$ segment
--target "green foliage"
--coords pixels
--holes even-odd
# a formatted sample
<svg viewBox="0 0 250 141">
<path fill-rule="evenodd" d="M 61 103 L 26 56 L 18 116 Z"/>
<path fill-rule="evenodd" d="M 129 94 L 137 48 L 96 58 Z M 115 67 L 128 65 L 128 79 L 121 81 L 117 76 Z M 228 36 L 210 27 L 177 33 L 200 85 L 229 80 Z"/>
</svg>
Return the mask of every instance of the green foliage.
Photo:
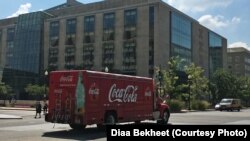
<svg viewBox="0 0 250 141">
<path fill-rule="evenodd" d="M 248 89 L 243 86 L 246 86 L 247 81 L 230 73 L 224 70 L 217 70 L 213 75 L 210 83 L 210 87 L 212 94 L 213 102 L 215 103 L 219 101 L 223 98 L 242 98 L 242 95 L 246 94 L 247 90 Z M 244 91 L 245 89 L 245 93 Z"/>
<path fill-rule="evenodd" d="M 188 78 L 186 87 L 188 87 L 188 88 L 190 92 L 189 92 L 191 96 L 192 97 L 196 99 L 207 99 L 208 95 L 208 82 L 209 82 L 207 78 L 203 75 L 204 70 L 200 67 L 199 67 L 192 63 L 191 65 L 185 67 L 185 73 L 187 74 Z"/>
<path fill-rule="evenodd" d="M 201 101 L 195 100 L 191 102 L 191 108 L 195 110 L 202 110 L 203 111 L 209 108 L 210 106 L 209 102 L 203 100 Z"/>
<path fill-rule="evenodd" d="M 12 88 L 9 86 L 3 83 L 0 83 L 0 99 L 3 99 L 4 101 L 4 106 L 5 104 L 5 100 L 11 97 L 12 96 L 13 96 Z"/>
<path fill-rule="evenodd" d="M 183 102 L 179 100 L 174 99 L 170 100 L 168 104 L 169 104 L 171 112 L 180 112 L 184 107 L 184 102 Z"/>
<path fill-rule="evenodd" d="M 160 78 L 162 77 L 162 79 L 157 79 L 155 80 L 158 80 L 157 84 L 159 87 L 160 83 L 159 85 L 160 82 L 158 81 L 162 80 L 162 81 L 161 85 L 165 93 L 169 94 L 170 98 L 176 98 L 181 94 L 180 91 L 182 91 L 183 87 L 181 84 L 177 84 L 177 82 L 179 79 L 178 75 L 177 74 L 178 68 L 181 61 L 179 57 L 173 57 L 169 59 L 168 65 L 169 69 L 167 70 L 163 70 L 160 68 L 156 68 L 156 71 L 158 75 L 159 73 L 158 78 L 159 78 L 159 75 L 162 75 Z"/>
<path fill-rule="evenodd" d="M 28 95 L 35 97 L 37 99 L 41 99 L 45 93 L 46 94 L 47 94 L 48 88 L 44 86 L 34 85 L 30 84 L 29 83 L 25 89 L 26 92 L 30 94 Z"/>
</svg>

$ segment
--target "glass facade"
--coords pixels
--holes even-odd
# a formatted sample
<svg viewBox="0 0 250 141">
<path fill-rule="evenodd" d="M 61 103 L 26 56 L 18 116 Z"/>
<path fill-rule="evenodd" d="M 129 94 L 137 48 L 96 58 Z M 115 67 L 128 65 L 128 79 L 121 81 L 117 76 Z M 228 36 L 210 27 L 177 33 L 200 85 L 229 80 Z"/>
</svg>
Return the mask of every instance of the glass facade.
<svg viewBox="0 0 250 141">
<path fill-rule="evenodd" d="M 181 71 L 183 70 L 185 65 L 187 65 L 191 63 L 192 41 L 192 25 L 191 21 L 184 17 L 174 12 L 171 12 L 171 56 L 179 56 L 182 61 L 182 62 L 179 67 L 179 68 Z"/>
<path fill-rule="evenodd" d="M 212 32 L 209 32 L 209 76 L 211 76 L 217 69 L 222 68 L 223 68 L 223 60 L 222 56 L 223 58 L 222 42 L 222 37 L 221 37 L 216 34 Z"/>
<path fill-rule="evenodd" d="M 4 54 L 3 55 L 2 44 L 2 31 L 0 28 L 0 81 L 2 82 L 3 66 L 2 65 L 2 57 Z"/>
<path fill-rule="evenodd" d="M 3 77 L 3 81 L 14 89 L 16 94 L 21 98 L 24 98 L 26 94 L 24 90 L 27 84 L 31 83 L 32 84 L 38 84 L 44 82 L 39 80 L 44 77 L 39 75 L 44 73 L 43 62 L 43 37 L 44 19 L 48 17 L 48 15 L 42 12 L 34 12 L 32 13 L 24 14 L 18 16 L 17 21 L 15 28 L 11 28 L 7 29 L 7 48 L 6 65 L 4 68 Z"/>
<path fill-rule="evenodd" d="M 25 15 L 21 15 L 18 17 L 18 21 L 15 39 L 14 48 L 14 52 L 13 59 L 10 63 L 12 68 L 23 71 L 30 72 L 38 74 L 40 69 L 40 62 L 41 56 L 42 40 L 42 33 L 43 25 L 42 14 L 38 12 L 34 13 L 33 13 Z"/>
</svg>

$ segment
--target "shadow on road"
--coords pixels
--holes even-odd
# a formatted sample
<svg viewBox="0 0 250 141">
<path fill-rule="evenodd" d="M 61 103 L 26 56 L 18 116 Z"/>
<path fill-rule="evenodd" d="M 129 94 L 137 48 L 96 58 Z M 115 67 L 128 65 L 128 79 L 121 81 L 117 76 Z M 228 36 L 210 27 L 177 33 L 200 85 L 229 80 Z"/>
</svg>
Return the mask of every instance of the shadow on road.
<svg viewBox="0 0 250 141">
<path fill-rule="evenodd" d="M 105 130 L 101 130 L 97 128 L 87 128 L 83 130 L 67 130 L 50 132 L 46 132 L 41 136 L 43 137 L 47 137 L 61 139 L 79 140 L 92 140 L 106 137 L 106 133 Z"/>
</svg>

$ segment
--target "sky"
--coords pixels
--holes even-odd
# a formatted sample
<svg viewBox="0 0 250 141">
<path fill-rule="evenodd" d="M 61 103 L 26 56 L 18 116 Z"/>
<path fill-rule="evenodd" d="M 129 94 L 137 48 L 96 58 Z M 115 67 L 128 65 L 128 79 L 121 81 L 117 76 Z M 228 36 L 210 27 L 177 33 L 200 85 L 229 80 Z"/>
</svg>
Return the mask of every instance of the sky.
<svg viewBox="0 0 250 141">
<path fill-rule="evenodd" d="M 250 0 L 162 0 L 165 2 L 186 14 L 200 22 L 201 24 L 219 34 L 228 39 L 228 47 L 237 47 L 237 46 L 249 48 L 250 50 L 250 10 L 249 6 L 250 4 Z M 66 0 L 41 0 L 43 1 L 37 0 L 0 0 L 0 19 L 17 16 L 20 14 L 38 11 L 47 9 L 52 7 L 66 2 Z M 78 0 L 79 2 L 84 3 L 89 3 L 96 2 L 102 0 Z"/>
</svg>

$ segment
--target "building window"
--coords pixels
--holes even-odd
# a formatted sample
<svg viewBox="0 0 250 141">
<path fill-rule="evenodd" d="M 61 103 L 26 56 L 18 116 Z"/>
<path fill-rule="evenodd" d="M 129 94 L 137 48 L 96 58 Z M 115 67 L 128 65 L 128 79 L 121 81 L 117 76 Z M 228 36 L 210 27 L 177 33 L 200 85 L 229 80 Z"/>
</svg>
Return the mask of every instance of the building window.
<svg viewBox="0 0 250 141">
<path fill-rule="evenodd" d="M 94 43 L 95 41 L 95 16 L 86 16 L 84 19 L 84 43 Z"/>
<path fill-rule="evenodd" d="M 73 47 L 69 47 L 65 48 L 65 68 L 68 69 L 74 69 L 75 65 L 75 48 Z"/>
<path fill-rule="evenodd" d="M 104 43 L 103 46 L 103 57 L 102 61 L 103 59 L 102 65 L 103 63 L 103 69 L 106 67 L 110 68 L 108 69 L 112 71 L 114 64 L 114 43 Z"/>
<path fill-rule="evenodd" d="M 128 74 L 135 75 L 136 73 L 136 42 L 134 41 L 129 41 L 124 43 L 123 54 L 123 73 Z"/>
<path fill-rule="evenodd" d="M 50 37 L 54 37 L 59 35 L 59 21 L 53 21 L 55 22 L 51 22 L 50 25 Z"/>
<path fill-rule="evenodd" d="M 106 13 L 105 15 L 104 13 L 103 22 L 103 40 L 106 41 L 114 40 L 115 28 L 115 14 L 113 13 Z"/>
<path fill-rule="evenodd" d="M 212 32 L 209 32 L 209 71 L 210 77 L 217 69 L 222 68 L 223 68 L 222 51 L 222 37 L 221 37 L 218 35 Z"/>
<path fill-rule="evenodd" d="M 75 45 L 76 37 L 76 20 L 75 18 L 73 19 L 69 19 L 67 20 L 66 29 L 66 35 L 65 44 L 68 45 Z"/>
<path fill-rule="evenodd" d="M 148 61 L 149 65 L 149 76 L 152 77 L 153 77 L 154 71 L 154 6 L 150 6 L 149 9 L 149 63 Z"/>
<path fill-rule="evenodd" d="M 55 22 L 51 22 L 50 25 L 50 45 L 51 47 L 55 47 L 59 45 L 59 21 L 53 21 Z"/>
<path fill-rule="evenodd" d="M 137 19 L 137 10 L 135 9 L 131 9 L 133 10 L 126 10 L 124 14 L 124 39 L 131 39 L 136 37 L 136 33 Z"/>
<path fill-rule="evenodd" d="M 240 62 L 240 57 L 239 56 L 235 56 L 235 61 L 236 63 Z"/>
<path fill-rule="evenodd" d="M 58 68 L 58 48 L 50 48 L 49 51 L 49 60 L 48 58 L 49 62 L 49 68 L 52 70 L 57 70 Z"/>
<path fill-rule="evenodd" d="M 84 45 L 83 48 L 83 68 L 88 70 L 92 70 L 92 69 L 94 65 L 94 47 L 91 43 L 90 45 Z"/>
<path fill-rule="evenodd" d="M 66 28 L 66 32 L 67 36 L 69 34 L 75 34 L 76 32 L 76 19 L 75 18 L 73 19 L 68 19 L 67 21 Z"/>
<path fill-rule="evenodd" d="M 232 61 L 232 57 L 230 56 L 228 56 L 228 62 L 231 63 Z"/>
<path fill-rule="evenodd" d="M 15 33 L 15 28 L 11 28 L 7 29 L 7 42 L 14 41 Z"/>
</svg>

